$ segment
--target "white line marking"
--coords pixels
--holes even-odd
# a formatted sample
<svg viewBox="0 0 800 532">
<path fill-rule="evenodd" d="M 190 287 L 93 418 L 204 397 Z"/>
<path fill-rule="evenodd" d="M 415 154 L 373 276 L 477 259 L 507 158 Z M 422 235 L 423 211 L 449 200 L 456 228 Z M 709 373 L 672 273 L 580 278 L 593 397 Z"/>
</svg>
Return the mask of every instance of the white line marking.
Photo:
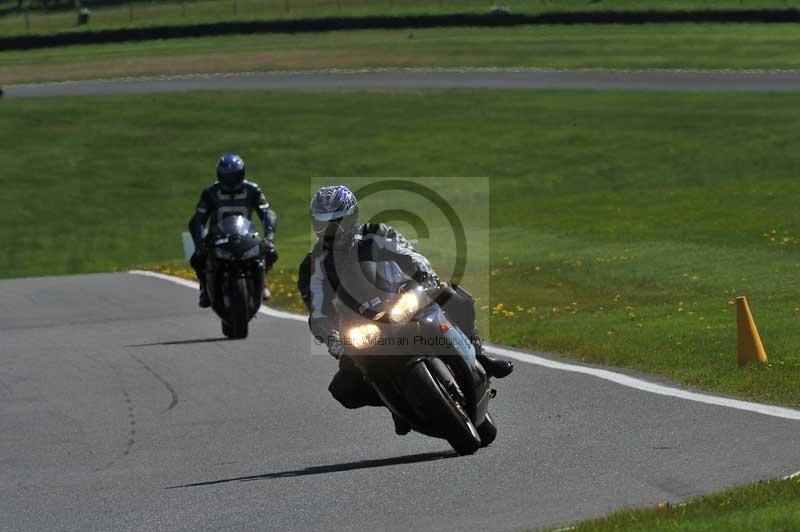
<svg viewBox="0 0 800 532">
<path fill-rule="evenodd" d="M 512 350 L 498 346 L 486 346 L 491 352 L 508 358 L 557 370 L 594 376 L 624 386 L 659 395 L 668 396 L 701 403 L 757 413 L 774 417 L 800 421 L 800 411 L 788 408 L 699 393 L 651 382 L 608 370 L 565 363 L 556 361 L 530 354 Z"/>
<path fill-rule="evenodd" d="M 493 345 L 486 345 L 487 351 L 522 362 L 557 370 L 588 375 L 641 391 L 700 403 L 756 413 L 773 417 L 800 421 L 800 411 L 788 408 L 699 393 L 651 382 L 608 370 L 560 362 L 538 356 Z M 162 279 L 198 290 L 198 283 L 173 276 L 149 271 L 133 270 L 128 273 Z M 262 305 L 260 312 L 271 317 L 306 322 L 307 318 L 303 315 L 276 310 Z"/>
<path fill-rule="evenodd" d="M 199 285 L 197 282 L 166 274 L 149 271 L 139 270 L 131 270 L 127 273 L 161 279 L 194 289 L 199 291 Z M 259 313 L 272 317 L 297 321 L 307 322 L 307 317 L 300 314 L 292 313 L 278 310 L 262 305 L 259 310 Z"/>
</svg>

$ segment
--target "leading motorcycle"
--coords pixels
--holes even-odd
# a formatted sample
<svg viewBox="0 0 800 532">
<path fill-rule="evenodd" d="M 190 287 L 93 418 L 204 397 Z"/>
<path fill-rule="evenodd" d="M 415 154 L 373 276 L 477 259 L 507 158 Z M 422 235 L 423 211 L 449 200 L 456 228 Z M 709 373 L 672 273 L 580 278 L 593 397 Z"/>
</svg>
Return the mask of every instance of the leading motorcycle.
<svg viewBox="0 0 800 532">
<path fill-rule="evenodd" d="M 489 376 L 476 358 L 475 346 L 435 300 L 442 289 L 438 286 L 424 288 L 406 276 L 394 261 L 358 261 L 338 272 L 340 282 L 335 303 L 339 312 L 344 354 L 351 359 L 390 410 L 409 424 L 413 430 L 432 437 L 445 439 L 460 455 L 471 454 L 495 440 L 497 429 L 488 409 L 490 398 L 494 397 Z"/>
</svg>

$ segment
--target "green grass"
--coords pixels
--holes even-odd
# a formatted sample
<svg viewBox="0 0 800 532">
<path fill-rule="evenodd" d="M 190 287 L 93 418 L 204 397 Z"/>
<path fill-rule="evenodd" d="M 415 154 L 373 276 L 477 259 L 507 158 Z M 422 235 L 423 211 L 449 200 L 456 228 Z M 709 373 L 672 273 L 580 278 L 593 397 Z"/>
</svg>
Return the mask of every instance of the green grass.
<svg viewBox="0 0 800 532">
<path fill-rule="evenodd" d="M 7 207 L 0 212 L 0 277 L 80 273 L 181 258 L 178 239 L 202 187 L 211 180 L 216 154 L 232 149 L 241 152 L 280 213 L 279 242 L 284 285 L 310 243 L 306 216 L 311 176 L 491 176 L 491 294 L 478 287 L 483 327 L 492 340 L 523 347 L 559 352 L 577 359 L 655 373 L 697 387 L 781 404 L 800 405 L 800 214 L 798 210 L 800 153 L 794 146 L 799 130 L 800 95 L 459 91 L 366 92 L 344 92 L 187 94 L 5 101 L 0 109 L 0 160 Z M 747 294 L 772 364 L 740 370 L 735 365 L 735 314 L 730 300 Z"/>
<path fill-rule="evenodd" d="M 800 48 L 796 46 L 800 30 L 797 25 L 687 25 L 521 27 L 505 29 L 452 28 L 448 29 L 337 32 L 313 34 L 238 36 L 82 46 L 0 53 L 0 84 L 45 80 L 86 79 L 133 75 L 379 67 L 455 67 L 660 68 L 739 69 L 800 68 Z"/>
<path fill-rule="evenodd" d="M 639 530 L 656 531 L 690 531 L 695 532 L 724 530 L 734 532 L 750 532 L 755 530 L 788 531 L 800 529 L 800 480 L 794 479 L 758 483 L 703 497 L 676 507 L 619 511 L 606 517 L 581 523 L 569 530 L 580 532 L 629 531 Z"/>
<path fill-rule="evenodd" d="M 63 31 L 204 23 L 234 20 L 249 20 L 333 16 L 469 13 L 485 13 L 494 4 L 506 6 L 516 13 L 536 13 L 558 11 L 673 9 L 749 9 L 772 8 L 782 9 L 800 6 L 799 0 L 527 0 L 512 0 L 497 2 L 482 0 L 444 0 L 440 1 L 418 0 L 324 0 L 236 0 L 236 12 L 233 0 L 201 0 L 182 3 L 178 1 L 138 1 L 132 3 L 93 7 L 91 2 L 84 2 L 92 8 L 90 25 L 78 26 L 75 11 L 33 9 L 29 13 L 27 27 L 24 14 L 13 11 L 0 18 L 0 35 L 12 35 L 29 33 L 46 34 Z M 16 6 L 16 2 L 1 2 L 2 7 Z"/>
</svg>

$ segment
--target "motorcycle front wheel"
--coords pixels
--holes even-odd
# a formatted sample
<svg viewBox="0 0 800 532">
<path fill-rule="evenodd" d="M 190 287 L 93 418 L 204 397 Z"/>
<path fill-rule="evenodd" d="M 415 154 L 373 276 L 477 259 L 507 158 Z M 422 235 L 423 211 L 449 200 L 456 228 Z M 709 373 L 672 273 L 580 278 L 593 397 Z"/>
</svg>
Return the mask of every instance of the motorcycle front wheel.
<svg viewBox="0 0 800 532">
<path fill-rule="evenodd" d="M 241 339 L 248 337 L 249 308 L 248 301 L 248 287 L 246 278 L 237 278 L 231 287 L 230 300 L 230 307 L 228 313 L 227 325 L 223 323 L 222 330 L 225 335 L 230 338 Z"/>
<path fill-rule="evenodd" d="M 441 377 L 432 373 L 424 362 L 420 362 L 410 368 L 405 380 L 405 392 L 406 398 L 421 419 L 426 420 L 428 424 L 444 437 L 453 448 L 461 455 L 474 454 L 481 446 L 481 439 L 465 410 L 462 404 L 448 393 Z"/>
</svg>

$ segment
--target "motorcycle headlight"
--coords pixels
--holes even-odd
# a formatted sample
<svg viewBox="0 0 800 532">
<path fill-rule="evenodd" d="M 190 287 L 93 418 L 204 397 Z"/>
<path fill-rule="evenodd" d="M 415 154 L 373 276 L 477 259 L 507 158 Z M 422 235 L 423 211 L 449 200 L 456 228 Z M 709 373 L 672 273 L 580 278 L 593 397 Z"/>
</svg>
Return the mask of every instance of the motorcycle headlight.
<svg viewBox="0 0 800 532">
<path fill-rule="evenodd" d="M 260 251 L 260 247 L 259 246 L 255 246 L 253 247 L 242 254 L 242 259 L 247 259 L 255 257 L 259 255 Z"/>
<path fill-rule="evenodd" d="M 416 292 L 410 290 L 405 292 L 391 310 L 389 314 L 389 319 L 394 323 L 404 323 L 419 311 L 420 307 L 420 300 Z"/>
<path fill-rule="evenodd" d="M 380 329 L 374 324 L 367 324 L 354 327 L 348 331 L 346 336 L 350 344 L 357 349 L 362 349 L 371 345 L 377 340 L 380 334 Z"/>
<path fill-rule="evenodd" d="M 233 254 L 230 252 L 226 250 L 220 248 L 216 248 L 215 250 L 215 254 L 218 258 L 228 260 L 233 259 Z"/>
</svg>

